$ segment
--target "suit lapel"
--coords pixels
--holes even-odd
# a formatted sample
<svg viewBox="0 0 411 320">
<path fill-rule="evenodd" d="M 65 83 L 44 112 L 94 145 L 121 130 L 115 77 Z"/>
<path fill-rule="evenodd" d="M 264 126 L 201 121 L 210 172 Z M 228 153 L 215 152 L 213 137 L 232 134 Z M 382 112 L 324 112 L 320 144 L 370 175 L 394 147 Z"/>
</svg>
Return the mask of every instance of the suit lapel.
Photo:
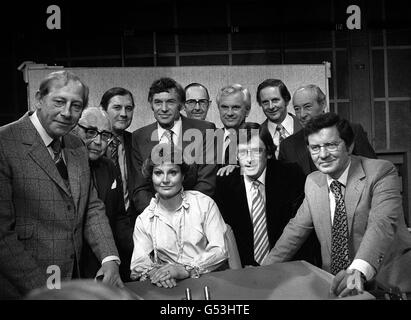
<svg viewBox="0 0 411 320">
<path fill-rule="evenodd" d="M 365 185 L 364 179 L 365 175 L 359 159 L 352 156 L 351 159 L 351 166 L 348 173 L 346 190 L 345 191 L 345 202 L 349 232 L 351 234 L 352 227 L 354 214 L 363 190 Z"/>
<path fill-rule="evenodd" d="M 302 128 L 302 126 L 296 116 L 290 113 L 288 114 L 292 117 L 293 121 L 293 134 L 294 134 L 301 130 Z"/>
<path fill-rule="evenodd" d="M 298 143 L 298 145 L 295 149 L 297 150 L 296 154 L 299 159 L 300 159 L 299 163 L 301 163 L 304 171 L 307 174 L 311 172 L 311 167 L 310 165 L 311 157 L 307 149 L 305 142 L 303 131 L 301 129 L 301 132 L 296 133 L 302 137 L 294 140 Z"/>
<path fill-rule="evenodd" d="M 33 160 L 67 195 L 70 195 L 70 190 L 68 189 L 59 173 L 55 164 L 48 150 L 40 136 L 31 121 L 29 117 L 29 112 L 22 119 L 22 140 L 23 144 L 31 145 L 28 154 Z"/>
<path fill-rule="evenodd" d="M 65 148 L 64 153 L 66 160 L 69 180 L 72 198 L 77 210 L 78 208 L 78 202 L 80 198 L 80 169 L 82 168 L 82 164 L 81 159 L 82 161 L 83 156 L 80 151 L 82 149 L 78 148 L 74 149 L 70 148 Z M 66 137 L 63 138 L 66 139 Z"/>
<path fill-rule="evenodd" d="M 312 190 L 312 194 L 314 195 L 313 211 L 313 215 L 321 215 L 317 219 L 320 224 L 320 231 L 324 236 L 328 250 L 331 252 L 331 227 L 332 229 L 331 221 L 331 217 L 329 197 L 329 192 L 325 173 L 320 175 L 318 176 L 318 180 L 316 182 L 316 190 Z"/>
</svg>

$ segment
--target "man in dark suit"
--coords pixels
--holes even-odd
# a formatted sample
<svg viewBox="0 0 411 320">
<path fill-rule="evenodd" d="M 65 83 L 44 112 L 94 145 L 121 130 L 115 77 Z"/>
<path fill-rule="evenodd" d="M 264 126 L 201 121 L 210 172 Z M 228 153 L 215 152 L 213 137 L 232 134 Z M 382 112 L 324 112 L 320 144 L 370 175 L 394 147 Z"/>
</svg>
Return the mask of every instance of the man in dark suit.
<svg viewBox="0 0 411 320">
<path fill-rule="evenodd" d="M 312 118 L 323 113 L 326 106 L 326 99 L 325 95 L 319 87 L 315 85 L 306 85 L 308 86 L 303 86 L 296 90 L 293 96 L 293 104 L 296 116 L 301 122 L 303 126 Z M 279 159 L 284 162 L 294 162 L 298 164 L 306 175 L 317 170 L 310 156 L 304 137 L 304 131 L 302 130 L 282 141 L 282 146 L 280 150 Z M 372 147 L 368 141 L 366 133 L 360 124 L 350 124 L 354 132 L 354 145 L 353 154 L 364 156 L 370 158 L 376 158 L 376 155 Z"/>
<path fill-rule="evenodd" d="M 77 125 L 73 131 L 79 135 L 87 147 L 92 178 L 94 184 L 97 190 L 98 198 L 104 202 L 105 206 L 105 212 L 109 222 L 120 257 L 121 262 L 120 269 L 120 275 L 123 281 L 130 281 L 130 264 L 133 247 L 133 241 L 132 237 L 133 229 L 130 220 L 125 211 L 122 183 L 117 173 L 114 163 L 109 159 L 105 155 L 107 149 L 108 143 L 113 137 L 110 119 L 106 112 L 100 108 L 94 107 L 90 107 L 85 109 Z M 84 243 L 80 262 L 81 276 L 85 278 L 94 278 L 99 268 L 99 261 L 87 243 Z"/>
<path fill-rule="evenodd" d="M 60 71 L 49 74 L 41 83 L 35 97 L 35 112 L 29 112 L 17 121 L 0 128 L 0 298 L 19 298 L 35 288 L 70 279 L 79 276 L 79 263 L 83 239 L 89 244 L 101 263 L 101 267 L 98 273 L 104 276 L 102 281 L 123 286 L 118 270 L 118 254 L 104 208 L 104 204 L 97 196 L 95 188 L 91 181 L 87 150 L 79 138 L 69 133 L 77 123 L 88 100 L 88 88 L 78 77 L 67 71 Z M 49 281 L 52 275 L 54 269 L 54 281 Z"/>
<path fill-rule="evenodd" d="M 275 156 L 278 160 L 278 155 L 281 149 L 280 143 L 286 138 L 296 133 L 302 129 L 302 127 L 298 119 L 292 114 L 287 112 L 287 107 L 291 98 L 291 96 L 285 84 L 280 79 L 267 79 L 258 85 L 256 96 L 257 101 L 267 118 L 262 124 L 262 128 L 261 130 L 269 132 L 274 144 L 276 148 Z"/>
<path fill-rule="evenodd" d="M 149 157 L 153 148 L 160 144 L 168 145 L 172 148 L 176 146 L 185 153 L 194 151 L 189 172 L 186 175 L 182 186 L 187 190 L 196 190 L 202 192 L 207 195 L 213 197 L 215 190 L 216 168 L 214 159 L 206 160 L 209 148 L 213 146 L 213 141 L 215 125 L 207 121 L 186 118 L 179 113 L 185 101 L 185 95 L 184 90 L 179 83 L 170 78 L 160 78 L 151 85 L 148 96 L 148 100 L 153 111 L 156 122 L 141 128 L 133 132 L 132 137 L 132 158 L 134 169 L 133 173 L 135 176 L 135 185 L 133 193 L 133 198 L 138 214 L 142 212 L 149 203 L 154 194 L 151 184 L 142 176 L 141 169 L 143 161 Z M 202 150 L 201 155 L 198 149 Z M 212 137 L 207 139 L 207 135 Z"/>
<path fill-rule="evenodd" d="M 244 128 L 240 129 L 240 140 L 238 146 L 238 155 L 240 167 L 235 169 L 230 175 L 217 177 L 216 201 L 226 223 L 232 227 L 237 243 L 242 265 L 259 265 L 281 234 L 285 226 L 295 213 L 301 203 L 304 196 L 303 188 L 305 177 L 295 164 L 283 164 L 274 158 L 275 147 L 269 134 L 263 131 L 259 132 L 260 125 L 256 124 L 246 124 Z M 303 259 L 315 264 L 315 248 L 307 244 L 293 259 Z M 261 196 L 260 202 L 254 200 L 253 187 L 256 183 Z M 258 225 L 263 226 L 263 230 L 258 230 Z M 263 219 L 259 223 L 259 217 Z"/>
<path fill-rule="evenodd" d="M 216 99 L 221 121 L 225 127 L 216 130 L 215 135 L 215 142 L 217 162 L 219 165 L 218 175 L 230 174 L 237 164 L 237 149 L 239 129 L 244 127 L 246 123 L 245 121 L 249 114 L 251 109 L 251 96 L 248 89 L 239 84 L 231 84 L 220 89 Z"/>
<path fill-rule="evenodd" d="M 107 157 L 111 159 L 116 167 L 117 179 L 121 185 L 123 192 L 122 211 L 125 211 L 130 219 L 130 224 L 134 226 L 135 214 L 136 211 L 131 196 L 134 186 L 132 170 L 133 170 L 131 157 L 132 149 L 132 134 L 126 130 L 131 124 L 134 112 L 134 99 L 132 93 L 127 89 L 119 87 L 115 87 L 106 91 L 101 98 L 100 106 L 106 111 L 110 119 L 114 136 L 107 149 Z"/>
<path fill-rule="evenodd" d="M 365 281 L 373 289 L 372 282 L 379 284 L 384 288 L 396 287 L 405 292 L 411 292 L 411 279 L 410 275 L 411 259 L 411 235 L 405 226 L 399 178 L 395 166 L 389 161 L 372 159 L 351 155 L 354 136 L 348 120 L 340 119 L 335 113 L 325 113 L 314 118 L 306 124 L 306 133 L 311 157 L 318 169 L 307 177 L 305 188 L 305 198 L 295 217 L 287 224 L 282 235 L 264 261 L 264 265 L 289 260 L 309 235 L 315 231 L 321 244 L 323 269 L 335 275 L 331 288 L 332 293 L 342 297 L 362 291 Z"/>
</svg>

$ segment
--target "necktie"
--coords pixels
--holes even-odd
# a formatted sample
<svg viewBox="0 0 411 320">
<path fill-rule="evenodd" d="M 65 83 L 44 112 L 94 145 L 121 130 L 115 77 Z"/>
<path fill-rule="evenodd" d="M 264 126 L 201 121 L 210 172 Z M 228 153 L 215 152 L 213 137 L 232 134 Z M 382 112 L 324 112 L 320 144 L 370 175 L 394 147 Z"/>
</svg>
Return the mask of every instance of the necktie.
<svg viewBox="0 0 411 320">
<path fill-rule="evenodd" d="M 280 124 L 278 124 L 276 128 L 277 133 L 278 131 L 279 139 L 279 145 L 280 145 L 282 141 L 286 138 L 287 138 L 287 134 L 285 128 Z"/>
<path fill-rule="evenodd" d="M 268 238 L 265 211 L 265 207 L 263 197 L 259 189 L 260 182 L 255 180 L 252 184 L 252 219 L 253 223 L 254 243 L 254 256 L 257 263 L 261 264 L 263 260 L 269 251 L 269 242 Z"/>
<path fill-rule="evenodd" d="M 163 135 L 167 138 L 168 142 L 171 146 L 171 154 L 174 154 L 174 148 L 173 135 L 173 131 L 168 129 L 168 130 L 165 131 Z"/>
<path fill-rule="evenodd" d="M 62 148 L 60 139 L 55 139 L 51 142 L 50 147 L 52 148 L 53 152 L 53 159 L 56 166 L 61 176 L 64 180 L 68 180 L 68 175 L 67 168 L 65 164 L 63 159 L 61 150 Z"/>
<path fill-rule="evenodd" d="M 228 165 L 230 163 L 229 159 L 230 153 L 230 147 L 229 147 L 231 140 L 231 134 L 227 135 L 224 141 L 224 159 L 223 163 L 224 165 Z"/>
<path fill-rule="evenodd" d="M 120 185 L 118 189 L 123 191 L 123 183 L 120 165 L 119 162 L 119 156 L 118 151 L 120 143 L 121 145 L 121 141 L 118 137 L 114 136 L 110 144 L 111 146 L 111 150 L 110 155 L 116 169 L 116 177 L 117 183 L 121 184 Z"/>
<path fill-rule="evenodd" d="M 333 223 L 331 234 L 332 239 L 331 248 L 331 273 L 335 275 L 340 271 L 344 270 L 348 267 L 350 263 L 348 245 L 348 224 L 346 210 L 344 201 L 341 190 L 341 183 L 337 181 L 333 181 L 330 186 L 331 191 L 334 195 L 336 202 L 336 206 Z"/>
</svg>

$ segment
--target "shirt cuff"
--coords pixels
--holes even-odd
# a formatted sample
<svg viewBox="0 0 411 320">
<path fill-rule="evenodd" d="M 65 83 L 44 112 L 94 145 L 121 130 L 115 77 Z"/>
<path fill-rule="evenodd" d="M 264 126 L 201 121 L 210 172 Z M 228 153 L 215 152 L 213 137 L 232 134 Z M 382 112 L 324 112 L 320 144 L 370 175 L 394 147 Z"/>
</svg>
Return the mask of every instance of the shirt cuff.
<svg viewBox="0 0 411 320">
<path fill-rule="evenodd" d="M 119 258 L 120 257 L 114 256 L 116 255 L 113 255 L 105 257 L 102 261 L 102 264 L 106 263 L 104 262 L 115 261 L 119 266 L 121 262 Z"/>
<path fill-rule="evenodd" d="M 350 266 L 349 265 L 348 269 L 352 270 L 352 269 L 360 271 L 365 277 L 367 281 L 369 281 L 374 278 L 375 274 L 376 273 L 374 268 L 367 262 L 365 260 L 359 259 L 354 259 L 354 260 Z"/>
</svg>

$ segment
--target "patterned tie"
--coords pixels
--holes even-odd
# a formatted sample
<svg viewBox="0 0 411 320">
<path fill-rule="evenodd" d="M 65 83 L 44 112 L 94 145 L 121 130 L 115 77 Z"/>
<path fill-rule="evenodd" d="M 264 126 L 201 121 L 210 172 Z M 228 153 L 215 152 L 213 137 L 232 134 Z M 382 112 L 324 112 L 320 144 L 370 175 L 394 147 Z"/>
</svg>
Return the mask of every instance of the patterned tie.
<svg viewBox="0 0 411 320">
<path fill-rule="evenodd" d="M 330 188 L 334 196 L 336 201 L 336 205 L 332 229 L 331 234 L 332 238 L 331 249 L 331 273 L 335 275 L 340 271 L 346 269 L 350 264 L 348 245 L 348 238 L 349 234 L 348 229 L 348 224 L 346 210 L 344 200 L 342 195 L 341 188 L 342 184 L 337 181 L 333 181 L 330 186 Z"/>
<path fill-rule="evenodd" d="M 48 145 L 52 148 L 54 156 L 53 157 L 54 162 L 61 176 L 64 180 L 68 180 L 68 173 L 66 165 L 65 165 L 61 150 L 62 150 L 62 147 L 60 139 L 55 139 Z"/>
<path fill-rule="evenodd" d="M 286 138 L 287 138 L 287 133 L 284 127 L 280 124 L 278 124 L 276 128 L 277 133 L 278 131 L 279 139 L 279 145 L 280 145 L 282 141 Z"/>
<path fill-rule="evenodd" d="M 224 156 L 224 160 L 223 164 L 226 165 L 230 164 L 229 157 L 230 159 L 230 147 L 229 147 L 231 140 L 231 133 L 227 135 L 224 141 L 223 148 Z"/>
<path fill-rule="evenodd" d="M 269 251 L 269 242 L 268 238 L 265 211 L 265 207 L 263 197 L 259 189 L 260 181 L 253 181 L 252 186 L 252 219 L 253 223 L 254 243 L 254 253 L 255 261 L 261 265 L 263 260 Z"/>
</svg>

